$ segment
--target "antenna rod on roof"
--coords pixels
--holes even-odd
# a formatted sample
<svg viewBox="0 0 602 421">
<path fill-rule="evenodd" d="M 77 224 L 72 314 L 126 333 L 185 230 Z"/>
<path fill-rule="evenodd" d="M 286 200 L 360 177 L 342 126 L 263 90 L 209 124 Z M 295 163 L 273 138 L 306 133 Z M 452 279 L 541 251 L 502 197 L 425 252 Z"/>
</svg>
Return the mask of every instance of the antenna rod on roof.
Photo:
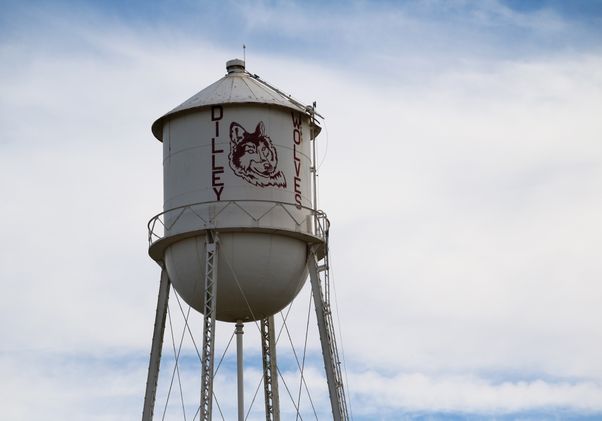
<svg viewBox="0 0 602 421">
<path fill-rule="evenodd" d="M 243 62 L 244 60 L 246 64 L 246 46 L 243 42 Z"/>
</svg>

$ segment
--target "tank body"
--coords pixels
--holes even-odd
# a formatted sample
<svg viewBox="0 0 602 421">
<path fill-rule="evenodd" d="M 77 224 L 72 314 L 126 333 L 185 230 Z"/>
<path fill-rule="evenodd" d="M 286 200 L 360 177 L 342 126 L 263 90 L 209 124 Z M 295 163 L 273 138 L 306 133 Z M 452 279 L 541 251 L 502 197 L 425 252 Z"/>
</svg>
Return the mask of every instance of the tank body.
<svg viewBox="0 0 602 421">
<path fill-rule="evenodd" d="M 236 61 L 226 76 L 157 121 L 153 127 L 154 134 L 163 142 L 164 189 L 163 238 L 151 257 L 162 260 L 174 287 L 183 299 L 199 312 L 203 310 L 206 256 L 206 241 L 209 230 L 218 234 L 217 319 L 222 321 L 255 320 L 274 314 L 292 301 L 303 285 L 307 276 L 307 246 L 316 241 L 311 196 L 311 175 L 310 130 L 317 130 L 303 109 L 276 95 L 241 69 L 241 61 Z"/>
</svg>

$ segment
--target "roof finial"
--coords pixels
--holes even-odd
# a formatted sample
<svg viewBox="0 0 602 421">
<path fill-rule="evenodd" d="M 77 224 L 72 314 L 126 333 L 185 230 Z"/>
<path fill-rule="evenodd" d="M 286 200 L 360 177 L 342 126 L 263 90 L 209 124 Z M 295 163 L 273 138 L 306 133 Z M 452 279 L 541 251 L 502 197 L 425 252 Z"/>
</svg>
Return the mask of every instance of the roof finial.
<svg viewBox="0 0 602 421">
<path fill-rule="evenodd" d="M 246 61 L 246 46 L 243 42 L 243 61 L 247 62 Z"/>
<path fill-rule="evenodd" d="M 245 71 L 245 63 L 243 60 L 239 59 L 233 59 L 226 62 L 226 69 L 228 74 L 239 73 L 244 73 Z"/>
</svg>

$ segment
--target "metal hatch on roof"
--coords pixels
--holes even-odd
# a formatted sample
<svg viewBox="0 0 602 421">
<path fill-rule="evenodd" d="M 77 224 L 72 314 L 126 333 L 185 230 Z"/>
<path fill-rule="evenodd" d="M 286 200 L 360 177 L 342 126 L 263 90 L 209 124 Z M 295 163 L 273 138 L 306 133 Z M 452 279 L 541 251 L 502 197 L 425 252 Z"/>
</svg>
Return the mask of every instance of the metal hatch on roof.
<svg viewBox="0 0 602 421">
<path fill-rule="evenodd" d="M 299 112 L 308 113 L 312 108 L 303 105 L 260 79 L 257 75 L 252 75 L 245 70 L 245 61 L 238 59 L 233 59 L 226 63 L 227 74 L 222 78 L 204 89 L 180 105 L 170 111 L 155 121 L 152 126 L 152 132 L 158 140 L 163 141 L 163 125 L 166 120 L 174 115 L 193 110 L 220 104 L 238 104 L 247 103 L 275 105 L 292 109 Z M 321 129 L 316 125 L 317 133 Z"/>
</svg>

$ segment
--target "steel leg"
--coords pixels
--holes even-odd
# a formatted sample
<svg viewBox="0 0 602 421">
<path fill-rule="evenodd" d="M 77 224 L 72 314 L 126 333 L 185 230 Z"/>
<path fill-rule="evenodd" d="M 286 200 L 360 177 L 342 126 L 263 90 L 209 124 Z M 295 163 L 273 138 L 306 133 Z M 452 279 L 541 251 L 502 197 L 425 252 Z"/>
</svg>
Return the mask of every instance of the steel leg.
<svg viewBox="0 0 602 421">
<path fill-rule="evenodd" d="M 201 401 L 200 414 L 200 420 L 207 421 L 212 420 L 213 380 L 215 333 L 215 324 L 217 281 L 218 255 L 217 233 L 208 232 L 206 242 L 206 266 L 205 281 L 203 338 L 202 355 Z"/>
<path fill-rule="evenodd" d="M 151 421 L 153 418 L 153 414 L 155 402 L 159 371 L 164 334 L 170 286 L 170 282 L 165 268 L 163 268 L 161 274 L 160 286 L 157 305 L 152 343 L 149 364 L 143 410 L 142 421 Z"/>
</svg>

